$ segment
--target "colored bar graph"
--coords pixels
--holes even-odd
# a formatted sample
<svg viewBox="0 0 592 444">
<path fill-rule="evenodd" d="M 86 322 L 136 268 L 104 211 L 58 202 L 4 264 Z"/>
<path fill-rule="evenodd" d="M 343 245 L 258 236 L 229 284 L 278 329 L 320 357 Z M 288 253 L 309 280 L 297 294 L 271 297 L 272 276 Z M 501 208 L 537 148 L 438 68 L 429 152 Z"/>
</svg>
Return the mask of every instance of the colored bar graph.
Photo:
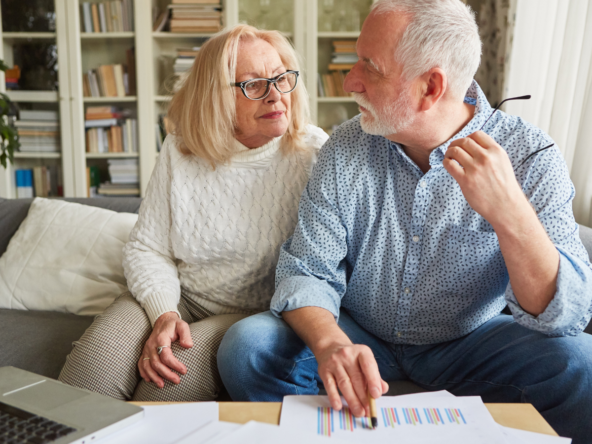
<svg viewBox="0 0 592 444">
<path fill-rule="evenodd" d="M 335 432 L 336 425 L 335 422 L 338 422 L 337 426 L 340 431 L 348 431 L 353 432 L 356 428 L 368 429 L 372 428 L 370 421 L 366 417 L 356 418 L 346 406 L 341 411 L 335 411 L 329 407 L 318 407 L 318 415 L 317 434 L 324 436 L 332 436 Z M 334 414 L 338 419 L 334 421 Z"/>
<path fill-rule="evenodd" d="M 398 408 L 381 408 L 383 423 L 385 427 L 394 428 L 397 426 L 408 425 L 420 426 L 423 425 L 442 425 L 449 424 L 466 425 L 467 422 L 460 409 L 455 409 L 449 408 L 443 409 L 427 408 L 401 408 L 401 414 L 404 422 L 399 421 L 399 415 Z M 445 414 L 443 416 L 442 409 Z M 422 414 L 424 419 L 422 419 Z"/>
</svg>

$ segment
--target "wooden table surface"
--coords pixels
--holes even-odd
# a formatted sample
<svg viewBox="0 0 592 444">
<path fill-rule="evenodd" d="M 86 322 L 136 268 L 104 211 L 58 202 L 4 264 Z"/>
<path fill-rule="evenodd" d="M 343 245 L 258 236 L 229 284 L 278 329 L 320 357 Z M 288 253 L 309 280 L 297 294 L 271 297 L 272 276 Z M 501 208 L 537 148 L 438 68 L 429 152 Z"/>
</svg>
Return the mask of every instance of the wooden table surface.
<svg viewBox="0 0 592 444">
<path fill-rule="evenodd" d="M 520 404 L 486 403 L 485 405 L 496 422 L 502 425 L 513 428 L 550 435 L 559 436 L 531 404 Z M 252 420 L 260 422 L 278 425 L 279 423 L 282 403 L 277 402 L 219 402 L 219 420 L 224 421 L 238 423 L 245 423 Z M 158 402 L 131 402 L 137 405 L 161 405 L 170 403 Z"/>
</svg>

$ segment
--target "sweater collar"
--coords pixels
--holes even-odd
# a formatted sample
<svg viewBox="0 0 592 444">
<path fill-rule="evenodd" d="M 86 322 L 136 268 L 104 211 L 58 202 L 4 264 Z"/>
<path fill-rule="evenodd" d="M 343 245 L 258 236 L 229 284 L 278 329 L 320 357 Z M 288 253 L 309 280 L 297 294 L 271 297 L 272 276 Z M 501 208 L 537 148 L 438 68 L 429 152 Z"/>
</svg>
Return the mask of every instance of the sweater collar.
<svg viewBox="0 0 592 444">
<path fill-rule="evenodd" d="M 235 153 L 231 159 L 231 164 L 234 166 L 240 166 L 244 164 L 251 164 L 254 162 L 258 163 L 262 161 L 269 160 L 279 149 L 282 137 L 280 136 L 271 140 L 270 142 L 260 147 L 252 149 L 245 146 L 237 140 L 233 139 L 234 143 Z"/>
</svg>

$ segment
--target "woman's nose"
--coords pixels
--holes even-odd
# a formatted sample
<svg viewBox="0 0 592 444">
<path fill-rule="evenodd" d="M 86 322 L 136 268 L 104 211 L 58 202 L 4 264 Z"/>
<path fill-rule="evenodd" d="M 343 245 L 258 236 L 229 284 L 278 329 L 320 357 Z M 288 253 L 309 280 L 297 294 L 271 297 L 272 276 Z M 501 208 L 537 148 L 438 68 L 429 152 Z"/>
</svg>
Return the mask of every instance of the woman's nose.
<svg viewBox="0 0 592 444">
<path fill-rule="evenodd" d="M 271 85 L 270 86 L 270 90 L 269 95 L 263 100 L 267 103 L 274 103 L 280 100 L 281 94 L 273 84 Z"/>
</svg>

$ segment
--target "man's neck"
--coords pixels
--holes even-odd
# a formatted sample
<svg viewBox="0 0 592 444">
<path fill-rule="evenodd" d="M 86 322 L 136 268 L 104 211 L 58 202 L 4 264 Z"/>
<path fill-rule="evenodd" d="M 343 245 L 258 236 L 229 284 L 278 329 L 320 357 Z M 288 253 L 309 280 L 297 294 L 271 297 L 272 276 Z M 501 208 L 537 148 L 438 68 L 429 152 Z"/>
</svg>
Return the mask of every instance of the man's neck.
<svg viewBox="0 0 592 444">
<path fill-rule="evenodd" d="M 448 109 L 445 114 L 438 118 L 430 120 L 440 121 L 440 123 L 428 122 L 419 122 L 404 132 L 406 134 L 395 134 L 386 138 L 400 144 L 405 152 L 412 161 L 416 163 L 423 173 L 427 173 L 430 168 L 429 158 L 432 151 L 444 143 L 464 128 L 474 116 L 475 106 L 463 102 L 453 109 Z"/>
</svg>

